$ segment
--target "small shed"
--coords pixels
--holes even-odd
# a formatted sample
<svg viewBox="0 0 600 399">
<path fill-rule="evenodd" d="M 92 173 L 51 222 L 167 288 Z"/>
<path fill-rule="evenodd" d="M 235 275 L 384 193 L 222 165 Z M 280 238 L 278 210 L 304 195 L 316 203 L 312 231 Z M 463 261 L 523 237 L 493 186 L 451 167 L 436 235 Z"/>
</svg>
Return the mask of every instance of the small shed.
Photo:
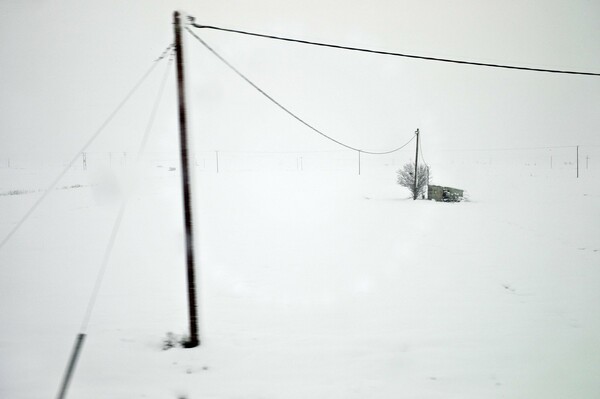
<svg viewBox="0 0 600 399">
<path fill-rule="evenodd" d="M 464 190 L 448 187 L 432 185 L 428 185 L 428 199 L 432 200 L 447 202 L 458 202 L 462 200 L 464 194 Z"/>
</svg>

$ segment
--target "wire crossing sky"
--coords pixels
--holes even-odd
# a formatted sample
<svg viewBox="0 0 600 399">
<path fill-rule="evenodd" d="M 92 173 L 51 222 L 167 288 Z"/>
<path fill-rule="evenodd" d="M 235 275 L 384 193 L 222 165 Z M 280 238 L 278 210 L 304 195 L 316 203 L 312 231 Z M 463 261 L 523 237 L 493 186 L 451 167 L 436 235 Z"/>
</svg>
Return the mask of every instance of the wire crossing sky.
<svg viewBox="0 0 600 399">
<path fill-rule="evenodd" d="M 85 152 L 104 130 L 124 106 L 142 85 L 160 62 L 167 57 L 173 45 L 169 45 L 161 54 L 161 55 L 154 60 L 149 68 L 130 90 L 123 99 L 104 121 L 101 125 L 79 150 L 75 153 L 71 160 L 51 183 L 37 200 L 22 217 L 18 222 L 0 242 L 0 251 L 10 239 L 48 195 L 48 194 L 54 190 L 58 183 L 72 167 L 79 158 L 81 153 Z M 153 121 L 155 116 L 154 111 L 150 119 Z M 162 92 L 163 87 L 161 87 L 161 96 Z"/>
<path fill-rule="evenodd" d="M 254 83 L 218 53 L 197 35 L 188 28 L 185 29 L 207 49 L 235 73 L 265 97 L 285 112 L 304 125 L 315 132 L 331 141 L 351 150 L 372 155 L 384 155 L 396 152 L 407 146 L 415 137 L 414 136 L 404 144 L 394 149 L 383 151 L 371 151 L 357 148 L 346 144 L 324 133 L 307 122 L 298 116 L 268 94 Z"/>
<path fill-rule="evenodd" d="M 101 287 L 110 259 L 112 252 L 130 197 L 126 195 L 121 204 L 113 225 L 109 239 L 103 255 L 88 303 L 80 328 L 80 333 L 86 333 Z M 166 68 L 155 100 L 136 156 L 135 163 L 139 162 L 144 151 L 153 128 L 159 106 L 163 97 L 165 87 L 173 61 L 171 57 Z M 155 61 L 163 59 L 170 51 L 172 46 L 169 46 L 165 53 Z"/>
<path fill-rule="evenodd" d="M 210 29 L 264 38 L 303 44 L 345 50 L 362 52 L 383 55 L 410 58 L 424 60 L 476 66 L 509 69 L 536 72 L 540 72 L 560 74 L 581 75 L 600 77 L 600 73 L 575 71 L 536 68 L 508 65 L 477 62 L 453 59 L 433 57 L 384 51 L 325 43 L 316 42 L 298 39 L 257 33 L 239 30 L 231 29 L 208 25 L 195 24 L 193 17 L 190 17 L 193 27 L 203 29 Z"/>
<path fill-rule="evenodd" d="M 60 1 L 0 1 L 0 34 L 19 40 L 1 40 L 0 77 L 0 166 L 68 158 L 77 148 L 90 123 L 98 126 L 114 106 L 114 94 L 137 78 L 139 60 L 154 59 L 172 39 L 172 13 L 176 7 L 197 18 L 189 27 L 260 87 L 296 114 L 309 118 L 310 124 L 357 149 L 385 150 L 387 146 L 370 147 L 375 143 L 402 144 L 417 127 L 427 132 L 423 140 L 428 149 L 427 161 L 434 164 L 453 155 L 446 152 L 450 149 L 536 147 L 596 144 L 600 125 L 600 67 L 600 3 L 583 0 L 554 0 L 540 4 L 533 2 L 430 1 L 372 2 L 325 0 L 310 4 L 297 0 L 267 0 L 199 3 L 186 0 L 177 3 L 148 0 L 144 3 Z M 197 150 L 303 151 L 325 149 L 335 143 L 306 133 L 306 126 L 273 109 L 270 102 L 254 101 L 255 90 L 226 70 L 215 57 L 206 57 L 201 46 L 190 46 L 190 104 L 195 107 L 191 128 L 197 131 Z M 121 153 L 132 152 L 137 144 L 125 132 L 136 127 L 138 120 L 133 112 L 122 112 L 88 151 Z M 172 113 L 157 115 L 157 128 L 162 132 L 149 151 L 177 151 L 169 134 L 176 126 Z M 26 20 L 36 27 L 33 31 L 19 22 Z M 142 103 L 130 103 L 128 109 L 142 108 Z M 173 108 L 175 96 L 166 99 Z M 111 21 L 111 30 L 105 30 L 106 21 Z M 142 100 L 151 103 L 151 95 Z"/>
</svg>

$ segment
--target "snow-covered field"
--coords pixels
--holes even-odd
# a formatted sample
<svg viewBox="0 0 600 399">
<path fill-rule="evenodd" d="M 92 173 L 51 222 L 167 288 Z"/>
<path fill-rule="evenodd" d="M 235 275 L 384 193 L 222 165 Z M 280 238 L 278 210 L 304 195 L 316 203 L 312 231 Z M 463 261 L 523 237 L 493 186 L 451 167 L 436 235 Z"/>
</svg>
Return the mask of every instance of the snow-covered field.
<svg viewBox="0 0 600 399">
<path fill-rule="evenodd" d="M 187 333 L 187 310 L 179 171 L 149 166 L 132 193 L 88 330 L 87 337 L 69 393 L 70 398 L 579 398 L 600 397 L 600 186 L 590 172 L 575 180 L 573 170 L 533 173 L 523 166 L 514 169 L 492 165 L 471 164 L 433 167 L 434 182 L 466 188 L 470 201 L 454 204 L 409 200 L 409 192 L 395 184 L 394 167 L 365 169 L 360 177 L 353 171 L 225 171 L 198 170 L 196 185 L 198 274 L 202 345 L 195 349 L 160 350 L 167 333 Z M 70 172 L 0 252 L 0 397 L 12 399 L 54 397 L 83 318 L 122 195 L 118 185 L 131 186 L 127 177 L 108 169 Z M 35 171 L 1 168 L 1 195 L 15 190 L 34 191 L 0 196 L 0 238 L 5 236 L 36 199 L 56 171 Z"/>
</svg>

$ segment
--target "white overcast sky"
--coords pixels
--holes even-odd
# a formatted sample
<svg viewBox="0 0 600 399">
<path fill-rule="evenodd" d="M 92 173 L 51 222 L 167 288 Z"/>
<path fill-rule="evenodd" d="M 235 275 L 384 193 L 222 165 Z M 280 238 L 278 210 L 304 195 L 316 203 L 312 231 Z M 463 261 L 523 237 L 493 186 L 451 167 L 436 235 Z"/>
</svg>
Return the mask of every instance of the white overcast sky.
<svg viewBox="0 0 600 399">
<path fill-rule="evenodd" d="M 0 157 L 16 153 L 74 153 L 91 136 L 157 56 L 172 40 L 172 12 L 178 8 L 194 16 L 199 23 L 318 41 L 436 57 L 554 69 L 600 72 L 600 2 L 595 0 L 529 1 L 378 1 L 288 0 L 228 1 L 0 0 Z M 576 76 L 492 69 L 355 53 L 266 40 L 220 32 L 195 30 L 218 51 L 265 90 L 315 126 L 348 144 L 366 149 L 385 150 L 406 141 L 419 127 L 429 155 L 447 149 L 577 145 L 600 145 L 600 77 Z M 337 149 L 276 108 L 229 71 L 188 35 L 186 46 L 189 55 L 190 109 L 196 143 L 201 150 L 332 150 Z M 97 151 L 133 150 L 140 137 L 166 63 L 161 63 L 142 89 L 91 149 Z M 171 150 L 176 142 L 176 125 L 174 81 L 171 77 L 153 136 L 151 151 Z"/>
</svg>

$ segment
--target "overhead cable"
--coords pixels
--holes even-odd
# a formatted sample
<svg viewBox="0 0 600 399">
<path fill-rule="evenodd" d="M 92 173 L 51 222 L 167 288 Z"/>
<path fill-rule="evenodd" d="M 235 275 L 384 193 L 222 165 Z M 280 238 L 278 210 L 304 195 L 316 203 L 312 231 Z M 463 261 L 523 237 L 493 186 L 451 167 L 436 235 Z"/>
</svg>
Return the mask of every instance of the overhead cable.
<svg viewBox="0 0 600 399">
<path fill-rule="evenodd" d="M 84 316 L 80 331 L 77 335 L 73 349 L 66 369 L 59 388 L 57 399 L 64 399 L 67 393 L 68 387 L 74 373 L 77 361 L 85 340 L 87 327 L 105 274 L 110 256 L 126 207 L 128 200 L 127 195 L 122 202 L 116 219 L 113 225 L 111 233 L 93 289 Z M 158 94 L 153 106 L 136 159 L 138 162 L 142 154 L 154 122 L 159 103 L 162 96 L 170 68 L 172 59 L 170 59 L 160 86 Z M 170 47 L 165 54 L 156 61 L 163 58 L 170 52 Z"/>
<path fill-rule="evenodd" d="M 164 58 L 172 46 L 171 44 L 158 58 L 154 60 L 149 68 L 106 119 L 96 131 L 79 150 L 75 154 L 71 160 L 53 181 L 38 199 L 21 218 L 4 239 L 0 243 L 0 251 L 4 246 L 15 233 L 31 215 L 64 176 L 68 172 L 78 159 L 81 153 L 85 152 L 87 149 L 107 126 L 143 83 L 155 68 L 158 63 Z"/>
<path fill-rule="evenodd" d="M 488 63 L 433 57 L 402 53 L 377 50 L 339 45 L 278 36 L 225 28 L 208 25 L 203 25 L 195 23 L 193 18 L 191 18 L 193 27 L 203 29 L 208 29 L 234 33 L 283 41 L 330 48 L 368 53 L 391 56 L 441 62 L 477 66 L 507 69 L 562 74 L 596 76 L 600 76 L 600 73 L 562 70 L 547 69 Z"/>
<path fill-rule="evenodd" d="M 230 69 L 270 101 L 292 117 L 313 131 L 333 142 L 348 149 L 366 154 L 379 155 L 390 154 L 398 151 L 408 145 L 415 137 L 414 135 L 408 142 L 396 148 L 385 151 L 370 151 L 357 148 L 346 144 L 324 133 L 310 124 L 287 108 L 268 94 L 254 83 L 218 53 L 203 40 L 187 27 L 186 30 L 204 46 L 208 50 L 214 55 Z"/>
<path fill-rule="evenodd" d="M 81 326 L 80 332 L 85 334 L 96 301 L 113 248 L 129 198 L 126 196 L 122 202 L 115 220 L 107 246 L 95 282 Z M 164 90 L 171 67 L 172 59 L 170 59 L 168 63 L 156 98 L 146 126 L 145 131 L 135 161 L 138 164 L 144 151 L 154 123 L 160 102 L 163 96 Z"/>
</svg>

